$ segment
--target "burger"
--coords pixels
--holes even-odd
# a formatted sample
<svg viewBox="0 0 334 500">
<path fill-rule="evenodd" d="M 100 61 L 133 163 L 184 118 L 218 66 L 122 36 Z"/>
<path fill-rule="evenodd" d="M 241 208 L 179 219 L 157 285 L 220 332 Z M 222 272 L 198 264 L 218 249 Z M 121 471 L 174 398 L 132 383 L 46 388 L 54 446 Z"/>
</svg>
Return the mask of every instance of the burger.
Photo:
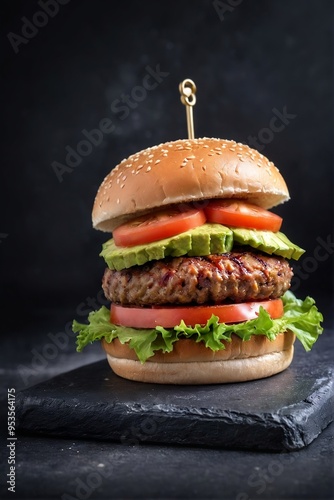
<svg viewBox="0 0 334 500">
<path fill-rule="evenodd" d="M 294 343 L 297 338 L 308 352 L 322 331 L 322 317 L 312 298 L 297 299 L 289 289 L 293 273 L 289 260 L 298 259 L 305 252 L 281 231 L 282 218 L 268 209 L 289 200 L 289 193 L 284 179 L 273 163 L 257 151 L 241 143 L 213 138 L 201 138 L 168 142 L 141 151 L 125 159 L 106 176 L 98 190 L 92 212 L 93 228 L 109 233 L 101 253 L 106 263 L 102 284 L 103 291 L 111 305 L 90 313 L 87 325 L 73 321 L 73 329 L 77 334 L 77 351 L 94 341 L 101 341 L 110 366 L 115 374 L 130 380 L 164 384 L 215 384 L 247 381 L 271 376 L 285 370 L 293 360 Z"/>
</svg>

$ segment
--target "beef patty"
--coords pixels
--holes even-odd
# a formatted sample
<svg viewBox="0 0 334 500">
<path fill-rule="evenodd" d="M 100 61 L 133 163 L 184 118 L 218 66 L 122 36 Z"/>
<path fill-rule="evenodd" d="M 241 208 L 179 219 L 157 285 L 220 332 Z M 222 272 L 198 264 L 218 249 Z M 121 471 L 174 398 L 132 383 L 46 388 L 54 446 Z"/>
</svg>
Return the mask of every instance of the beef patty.
<svg viewBox="0 0 334 500">
<path fill-rule="evenodd" d="M 290 283 L 293 273 L 287 261 L 283 258 L 270 256 L 259 253 L 244 252 L 240 251 L 202 257 L 181 257 L 165 259 L 151 262 L 142 266 L 136 266 L 119 271 L 106 269 L 103 277 L 102 284 L 105 295 L 111 302 L 126 305 L 164 305 L 220 303 L 226 301 L 241 302 L 279 298 L 290 287 Z"/>
</svg>

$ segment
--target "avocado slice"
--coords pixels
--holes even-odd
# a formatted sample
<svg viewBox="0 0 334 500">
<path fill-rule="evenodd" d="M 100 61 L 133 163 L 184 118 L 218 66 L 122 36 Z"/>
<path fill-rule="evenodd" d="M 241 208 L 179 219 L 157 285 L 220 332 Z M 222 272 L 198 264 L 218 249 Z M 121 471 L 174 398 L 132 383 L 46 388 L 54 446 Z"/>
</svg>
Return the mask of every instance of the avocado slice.
<svg viewBox="0 0 334 500">
<path fill-rule="evenodd" d="M 120 270 L 137 265 L 142 265 L 152 260 L 159 260 L 169 256 L 176 257 L 184 255 L 195 256 L 202 256 L 216 253 L 225 253 L 231 250 L 233 245 L 233 238 L 231 229 L 219 224 L 215 224 L 205 223 L 205 224 L 175 236 L 158 241 L 143 245 L 138 245 L 131 247 L 116 247 L 113 238 L 104 243 L 100 254 L 104 259 L 110 269 L 115 270 Z"/>
<path fill-rule="evenodd" d="M 264 231 L 242 228 L 230 228 L 232 229 L 234 241 L 241 245 L 248 245 L 269 254 L 275 254 L 287 258 L 297 260 L 306 252 L 303 249 L 291 242 L 283 233 L 279 232 L 274 233 L 269 231 Z"/>
</svg>

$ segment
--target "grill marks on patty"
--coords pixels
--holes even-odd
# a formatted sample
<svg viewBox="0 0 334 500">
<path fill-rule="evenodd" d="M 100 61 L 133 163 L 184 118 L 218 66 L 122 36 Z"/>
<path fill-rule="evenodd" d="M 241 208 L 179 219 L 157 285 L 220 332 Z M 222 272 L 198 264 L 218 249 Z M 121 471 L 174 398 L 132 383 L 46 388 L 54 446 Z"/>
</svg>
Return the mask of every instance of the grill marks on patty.
<svg viewBox="0 0 334 500">
<path fill-rule="evenodd" d="M 280 257 L 274 257 L 256 253 L 239 251 L 218 255 L 211 255 L 204 257 L 182 257 L 153 261 L 143 266 L 137 266 L 119 271 L 105 270 L 102 285 L 105 295 L 110 301 L 124 305 L 139 305 L 144 306 L 157 305 L 206 304 L 221 303 L 225 301 L 241 302 L 279 298 L 290 287 L 290 283 L 293 273 L 287 261 Z"/>
</svg>

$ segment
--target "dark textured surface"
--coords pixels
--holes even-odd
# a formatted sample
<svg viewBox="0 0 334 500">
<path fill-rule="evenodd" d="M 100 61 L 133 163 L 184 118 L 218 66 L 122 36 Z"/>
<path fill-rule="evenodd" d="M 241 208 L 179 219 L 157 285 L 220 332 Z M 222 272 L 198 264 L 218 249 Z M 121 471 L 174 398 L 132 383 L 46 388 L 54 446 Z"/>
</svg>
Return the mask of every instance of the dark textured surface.
<svg viewBox="0 0 334 500">
<path fill-rule="evenodd" d="M 74 500 L 61 496 L 65 494 L 80 498 L 79 494 L 86 492 L 87 497 L 95 500 L 102 499 L 200 499 L 248 500 L 255 499 L 291 499 L 332 500 L 334 491 L 333 464 L 334 423 L 308 447 L 296 452 L 285 454 L 228 451 L 216 449 L 212 450 L 196 447 L 188 448 L 172 446 L 164 447 L 144 444 L 139 446 L 134 446 L 123 444 L 58 439 L 21 437 L 19 443 L 20 453 L 19 457 L 20 471 L 16 496 L 0 492 L 1 498 L 30 499 L 51 499 Z"/>
<path fill-rule="evenodd" d="M 18 468 L 17 491 L 15 495 L 5 490 L 4 485 L 0 484 L 0 497 L 18 500 L 43 500 L 56 499 L 60 500 L 143 499 L 169 499 L 269 500 L 332 500 L 334 491 L 333 462 L 334 424 L 332 424 L 308 447 L 289 453 L 263 453 L 251 451 L 243 452 L 219 449 L 209 449 L 201 447 L 161 446 L 142 444 L 137 446 L 119 443 L 20 436 L 18 443 Z"/>
<path fill-rule="evenodd" d="M 199 445 L 239 449 L 278 451 L 299 449 L 312 442 L 333 419 L 333 406 L 334 398 L 333 381 L 331 336 L 327 334 L 320 339 L 318 348 L 307 354 L 297 345 L 295 358 L 291 367 L 282 373 L 267 379 L 244 383 L 220 385 L 194 386 L 168 386 L 127 381 L 113 374 L 106 361 L 94 363 L 62 375 L 21 392 L 17 398 L 17 424 L 19 429 L 32 432 L 72 438 L 89 438 L 119 441 L 125 443 L 153 442 L 166 444 Z M 322 348 L 319 356 L 320 342 Z"/>
</svg>

